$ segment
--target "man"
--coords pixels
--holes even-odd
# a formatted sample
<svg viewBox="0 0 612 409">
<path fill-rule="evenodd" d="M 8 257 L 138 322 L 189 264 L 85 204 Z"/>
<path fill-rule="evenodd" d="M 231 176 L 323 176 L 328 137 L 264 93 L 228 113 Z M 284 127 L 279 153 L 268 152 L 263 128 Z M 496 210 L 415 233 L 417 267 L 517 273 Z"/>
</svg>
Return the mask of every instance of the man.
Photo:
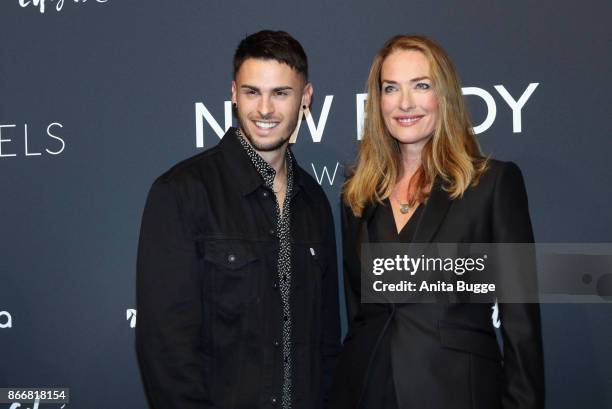
<svg viewBox="0 0 612 409">
<path fill-rule="evenodd" d="M 157 179 L 150 190 L 143 216 L 138 254 L 137 289 L 138 323 L 136 331 L 136 343 L 142 375 L 150 403 L 155 409 L 303 408 L 307 409 L 323 407 L 339 345 L 338 295 L 334 227 L 329 204 L 321 188 L 296 162 L 288 146 L 290 137 L 297 124 L 301 107 L 309 106 L 313 90 L 308 80 L 307 59 L 301 45 L 285 32 L 261 31 L 246 38 L 239 44 L 234 57 L 234 80 L 232 84 L 232 100 L 239 128 L 231 128 L 217 146 L 178 164 Z"/>
</svg>

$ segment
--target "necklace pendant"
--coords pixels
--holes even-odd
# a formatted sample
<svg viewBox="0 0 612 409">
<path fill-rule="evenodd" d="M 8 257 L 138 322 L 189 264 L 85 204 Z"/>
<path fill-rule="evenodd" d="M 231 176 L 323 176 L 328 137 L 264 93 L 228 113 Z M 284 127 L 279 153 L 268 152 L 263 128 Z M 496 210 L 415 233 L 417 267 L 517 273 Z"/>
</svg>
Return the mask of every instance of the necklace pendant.
<svg viewBox="0 0 612 409">
<path fill-rule="evenodd" d="M 410 212 L 410 206 L 407 204 L 401 204 L 400 202 L 400 211 L 402 214 L 406 214 Z"/>
</svg>

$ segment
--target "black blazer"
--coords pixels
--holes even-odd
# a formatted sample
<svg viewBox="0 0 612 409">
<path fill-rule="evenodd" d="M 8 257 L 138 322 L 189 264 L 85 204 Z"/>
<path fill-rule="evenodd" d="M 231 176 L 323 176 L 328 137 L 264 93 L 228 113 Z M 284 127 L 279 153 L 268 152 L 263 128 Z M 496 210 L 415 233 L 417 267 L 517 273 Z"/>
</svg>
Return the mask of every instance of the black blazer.
<svg viewBox="0 0 612 409">
<path fill-rule="evenodd" d="M 363 242 L 369 242 L 367 225 L 375 206 L 366 207 L 361 218 L 355 217 L 347 206 L 342 207 L 342 222 L 345 290 L 349 327 L 337 367 L 330 401 L 332 409 L 355 409 L 359 406 L 368 377 L 368 367 L 384 334 L 390 335 L 394 382 L 399 408 L 457 409 L 544 408 L 544 379 L 539 306 L 535 304 L 499 304 L 503 340 L 503 359 L 491 325 L 491 304 L 361 304 L 359 248 Z M 413 243 L 439 242 L 444 243 L 533 243 L 533 237 L 524 182 L 519 168 L 515 164 L 491 160 L 489 169 L 481 178 L 478 185 L 467 189 L 462 198 L 453 201 L 441 187 L 440 179 L 436 181 L 416 230 Z"/>
</svg>

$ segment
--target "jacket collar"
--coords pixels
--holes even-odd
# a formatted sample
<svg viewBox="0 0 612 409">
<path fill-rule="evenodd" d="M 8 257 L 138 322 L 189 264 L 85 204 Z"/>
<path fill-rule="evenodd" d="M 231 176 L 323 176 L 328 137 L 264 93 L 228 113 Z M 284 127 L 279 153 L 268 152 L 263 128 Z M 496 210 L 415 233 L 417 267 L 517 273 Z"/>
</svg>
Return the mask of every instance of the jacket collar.
<svg viewBox="0 0 612 409">
<path fill-rule="evenodd" d="M 432 189 L 416 229 L 413 241 L 415 243 L 424 243 L 431 242 L 434 236 L 444 219 L 452 202 L 448 194 L 443 188 L 443 180 L 438 176 L 434 182 Z"/>
<path fill-rule="evenodd" d="M 423 212 L 416 228 L 413 243 L 426 243 L 431 241 L 444 219 L 452 202 L 448 194 L 443 188 L 443 180 L 438 176 L 434 182 L 430 195 L 426 202 Z M 372 216 L 377 205 L 370 202 L 364 209 L 360 222 L 360 227 L 358 232 L 362 240 L 368 241 L 367 226 L 369 221 Z"/>
<path fill-rule="evenodd" d="M 237 128 L 231 126 L 217 145 L 222 152 L 226 162 L 228 171 L 233 175 L 232 179 L 237 186 L 242 195 L 248 195 L 265 184 L 263 179 L 253 164 L 247 153 L 238 140 L 239 136 L 236 132 Z M 292 152 L 289 150 L 293 168 L 293 181 L 294 185 L 293 192 L 294 196 L 302 185 L 302 178 L 300 174 L 300 170 Z"/>
</svg>

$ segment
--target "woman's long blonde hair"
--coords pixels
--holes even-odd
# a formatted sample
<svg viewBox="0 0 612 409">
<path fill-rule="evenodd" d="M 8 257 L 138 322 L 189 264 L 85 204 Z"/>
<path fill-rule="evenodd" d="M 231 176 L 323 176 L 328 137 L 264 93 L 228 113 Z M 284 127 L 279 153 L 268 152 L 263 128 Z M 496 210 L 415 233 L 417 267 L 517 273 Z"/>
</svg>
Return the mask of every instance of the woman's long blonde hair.
<svg viewBox="0 0 612 409">
<path fill-rule="evenodd" d="M 434 133 L 422 150 L 422 164 L 411 180 L 408 193 L 411 205 L 424 201 L 428 196 L 436 176 L 440 176 L 444 183 L 444 188 L 453 199 L 460 197 L 470 185 L 475 185 L 487 167 L 487 159 L 483 157 L 478 143 L 474 135 L 462 93 L 458 76 L 450 59 L 441 47 L 432 40 L 423 36 L 398 35 L 390 39 L 376 55 L 371 66 L 367 83 L 368 98 L 366 104 L 363 139 L 359 148 L 353 175 L 345 183 L 342 190 L 344 200 L 356 216 L 361 216 L 366 204 L 380 203 L 391 195 L 401 171 L 401 155 L 398 141 L 391 136 L 383 120 L 380 103 L 381 97 L 381 70 L 384 60 L 392 53 L 399 50 L 415 50 L 424 54 L 428 61 L 433 88 L 438 100 L 438 119 Z"/>
</svg>

